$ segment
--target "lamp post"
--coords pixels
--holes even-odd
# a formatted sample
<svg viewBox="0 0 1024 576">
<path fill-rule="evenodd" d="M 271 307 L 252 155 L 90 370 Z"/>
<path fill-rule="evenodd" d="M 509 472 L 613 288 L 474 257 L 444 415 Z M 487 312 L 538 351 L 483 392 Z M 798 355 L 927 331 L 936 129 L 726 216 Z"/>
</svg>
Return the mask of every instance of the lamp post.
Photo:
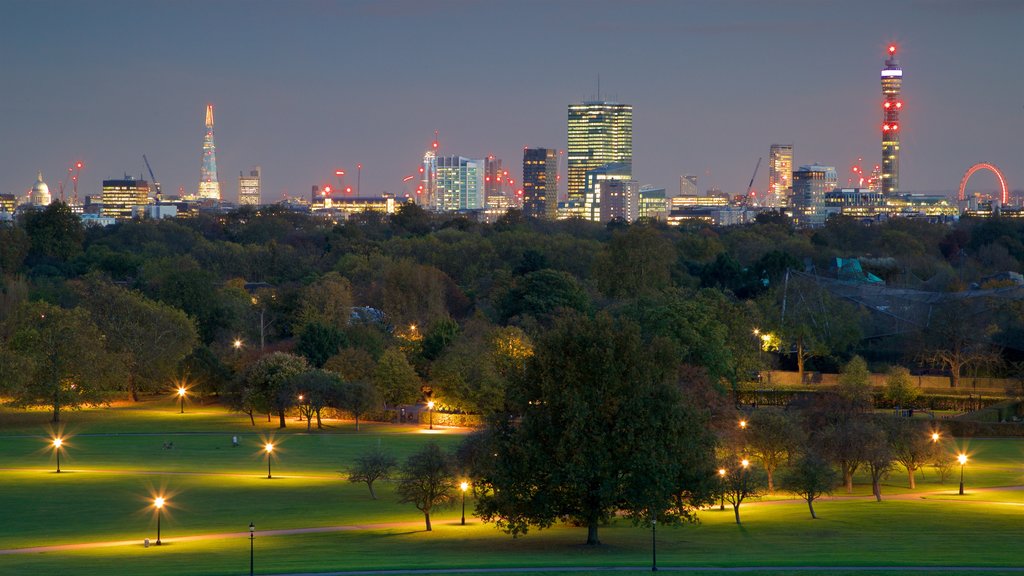
<svg viewBox="0 0 1024 576">
<path fill-rule="evenodd" d="M 656 517 L 654 517 L 651 522 L 652 526 L 652 564 L 651 571 L 653 572 L 658 570 L 656 560 Z"/>
<path fill-rule="evenodd" d="M 720 511 L 724 511 L 724 493 L 725 489 L 724 484 L 726 473 L 726 469 L 721 467 L 718 471 L 720 486 Z"/>
<path fill-rule="evenodd" d="M 462 493 L 462 510 L 461 525 L 465 525 L 465 499 L 466 493 L 469 487 L 468 482 L 463 481 L 460 485 L 460 489 Z"/>
<path fill-rule="evenodd" d="M 748 424 L 746 420 L 744 419 L 745 420 L 740 420 L 738 424 L 740 429 L 743 430 L 745 430 Z"/>
<path fill-rule="evenodd" d="M 937 443 L 938 442 L 940 438 L 940 434 L 937 432 L 933 432 L 931 435 L 931 439 L 933 443 Z"/>
<path fill-rule="evenodd" d="M 179 386 L 177 390 L 178 395 L 180 399 L 180 413 L 183 414 L 184 412 L 184 401 L 187 390 L 184 386 Z"/>
<path fill-rule="evenodd" d="M 56 473 L 61 473 L 60 464 L 60 453 L 63 441 L 60 437 L 53 439 L 52 444 L 55 450 L 56 454 Z"/>
<path fill-rule="evenodd" d="M 432 416 L 435 403 L 433 400 L 427 402 L 429 421 L 429 429 L 433 431 L 433 421 Z"/>
<path fill-rule="evenodd" d="M 241 339 L 236 338 L 232 343 L 233 348 L 237 351 L 241 349 L 243 343 Z"/>
<path fill-rule="evenodd" d="M 164 497 L 156 497 L 154 500 L 154 505 L 157 511 L 157 538 L 155 544 L 159 546 L 162 544 L 161 539 L 161 514 L 165 501 Z"/>
<path fill-rule="evenodd" d="M 960 480 L 959 489 L 959 495 L 964 495 L 964 467 L 967 462 L 968 458 L 966 454 L 960 453 L 957 458 L 961 468 Z"/>
<path fill-rule="evenodd" d="M 249 526 L 250 540 L 250 576 L 253 576 L 254 572 L 254 537 L 255 527 L 253 522 L 250 522 Z"/>
<path fill-rule="evenodd" d="M 271 469 L 271 456 L 274 449 L 274 443 L 268 442 L 264 444 L 264 449 L 267 457 L 268 473 L 267 478 L 270 479 L 272 478 Z"/>
</svg>

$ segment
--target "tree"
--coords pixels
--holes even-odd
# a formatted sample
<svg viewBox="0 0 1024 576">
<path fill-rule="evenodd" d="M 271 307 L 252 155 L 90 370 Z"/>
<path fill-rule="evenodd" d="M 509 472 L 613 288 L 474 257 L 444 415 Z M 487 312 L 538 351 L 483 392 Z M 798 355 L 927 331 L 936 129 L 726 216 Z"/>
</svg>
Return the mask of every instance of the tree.
<svg viewBox="0 0 1024 576">
<path fill-rule="evenodd" d="M 316 321 L 312 321 L 303 325 L 296 348 L 297 352 L 308 360 L 311 365 L 318 368 L 323 368 L 328 360 L 339 352 L 344 336 L 339 328 Z"/>
<path fill-rule="evenodd" d="M 514 535 L 525 534 L 531 525 L 542 529 L 565 517 L 587 527 L 587 544 L 599 544 L 598 527 L 620 510 L 634 521 L 649 522 L 653 513 L 666 522 L 692 519 L 692 506 L 710 500 L 710 488 L 702 483 L 712 476 L 712 440 L 703 420 L 682 398 L 675 384 L 676 362 L 671 348 L 663 339 L 644 344 L 634 323 L 617 322 L 605 314 L 594 318 L 572 314 L 561 319 L 540 339 L 526 363 L 525 375 L 507 390 L 507 408 L 488 419 L 487 450 L 494 458 L 477 459 L 472 475 L 481 492 L 476 509 L 483 519 Z"/>
<path fill-rule="evenodd" d="M 88 312 L 81 308 L 65 309 L 43 302 L 25 303 L 18 315 L 17 327 L 4 355 L 3 379 L 13 385 L 9 391 L 16 404 L 21 406 L 46 405 L 52 408 L 53 422 L 59 422 L 61 410 L 86 404 L 106 401 L 123 375 L 123 366 L 118 355 L 109 352 L 106 347 L 106 338 L 91 319 Z"/>
<path fill-rule="evenodd" d="M 348 325 L 351 315 L 351 309 L 353 300 L 351 283 L 337 272 L 329 272 L 301 291 L 299 301 L 299 308 L 293 332 L 301 334 L 306 326 L 312 323 L 316 323 L 340 331 Z"/>
<path fill-rule="evenodd" d="M 597 270 L 596 275 L 602 292 L 612 297 L 624 297 L 631 298 L 647 291 L 657 291 L 670 285 L 672 269 L 676 262 L 676 253 L 672 242 L 652 226 L 634 225 L 623 231 L 614 233 L 595 265 Z"/>
<path fill-rule="evenodd" d="M 732 505 L 734 509 L 735 523 L 741 524 L 739 509 L 744 499 L 756 497 L 762 494 L 767 485 L 767 478 L 764 472 L 757 468 L 746 464 L 742 461 L 734 464 L 726 470 L 726 474 L 721 480 L 724 499 Z"/>
<path fill-rule="evenodd" d="M 895 406 L 899 408 L 910 406 L 917 398 L 919 394 L 918 390 L 914 385 L 909 370 L 901 366 L 892 366 L 886 380 L 886 386 L 884 394 L 885 399 L 890 402 Z"/>
<path fill-rule="evenodd" d="M 789 414 L 767 409 L 761 409 L 753 412 L 744 433 L 747 445 L 751 452 L 761 463 L 767 477 L 768 492 L 773 493 L 775 488 L 774 475 L 779 466 L 787 462 L 801 444 L 802 431 Z"/>
<path fill-rule="evenodd" d="M 853 489 L 853 476 L 860 465 L 868 460 L 869 456 L 868 447 L 872 441 L 877 429 L 862 417 L 852 416 L 837 421 L 829 425 L 823 430 L 817 433 L 817 440 L 820 444 L 824 454 L 831 460 L 839 466 L 847 493 L 851 493 Z"/>
<path fill-rule="evenodd" d="M 338 390 L 336 403 L 338 407 L 351 413 L 355 421 L 356 431 L 360 430 L 360 417 L 380 405 L 380 396 L 375 385 L 369 381 L 356 381 L 354 382 L 343 382 Z"/>
<path fill-rule="evenodd" d="M 397 466 L 397 461 L 395 457 L 383 451 L 379 448 L 374 448 L 369 451 L 357 456 L 354 465 L 348 473 L 348 482 L 366 482 L 372 499 L 377 500 L 373 486 L 375 481 L 389 479 Z"/>
<path fill-rule="evenodd" d="M 559 309 L 565 308 L 583 312 L 589 308 L 589 298 L 575 277 L 565 272 L 548 269 L 544 269 L 529 273 L 515 279 L 510 289 L 501 295 L 497 303 L 501 321 L 505 323 L 514 318 L 523 317 L 532 317 L 542 321 L 550 320 Z"/>
<path fill-rule="evenodd" d="M 296 403 L 296 395 L 293 383 L 294 377 L 308 370 L 308 365 L 303 358 L 283 352 L 276 352 L 260 359 L 250 367 L 245 377 L 246 382 L 252 389 L 252 393 L 258 405 L 268 413 L 278 412 L 280 428 L 286 428 L 285 411 Z"/>
<path fill-rule="evenodd" d="M 865 435 L 864 460 L 872 480 L 872 492 L 875 496 L 877 501 L 881 502 L 881 480 L 885 478 L 894 466 L 894 455 L 885 430 L 882 426 L 871 422 Z"/>
<path fill-rule="evenodd" d="M 433 509 L 447 505 L 454 501 L 455 483 L 449 458 L 435 443 L 429 443 L 420 451 L 411 455 L 402 466 L 396 491 L 399 497 L 399 503 L 411 503 L 424 514 L 425 526 L 426 531 L 432 531 L 430 514 Z"/>
<path fill-rule="evenodd" d="M 782 475 L 781 482 L 783 489 L 788 490 L 804 498 L 807 502 L 812 519 L 817 519 L 813 506 L 814 500 L 823 495 L 831 494 L 838 482 L 838 476 L 833 468 L 825 459 L 814 453 L 805 453 Z"/>
<path fill-rule="evenodd" d="M 374 376 L 374 380 L 385 404 L 393 406 L 416 402 L 421 396 L 421 385 L 420 380 L 415 371 L 401 351 L 394 347 L 385 351 L 378 361 Z"/>
<path fill-rule="evenodd" d="M 166 386 L 175 376 L 179 363 L 192 352 L 199 340 L 195 324 L 183 311 L 147 298 L 138 292 L 127 290 L 92 275 L 77 286 L 84 307 L 89 311 L 95 323 L 105 335 L 108 347 L 120 356 L 126 375 L 126 390 L 136 402 L 140 392 L 153 392 Z"/>
<path fill-rule="evenodd" d="M 850 406 L 855 408 L 859 411 L 865 411 L 872 406 L 872 397 L 870 375 L 866 362 L 859 356 L 855 356 L 843 366 L 839 375 L 836 391 L 837 395 Z"/>
<path fill-rule="evenodd" d="M 991 337 L 997 328 L 994 317 L 994 311 L 983 301 L 971 301 L 959 299 L 947 303 L 930 315 L 930 324 L 924 331 L 920 340 L 923 347 L 920 357 L 929 364 L 946 369 L 950 376 L 950 387 L 958 388 L 963 373 L 967 368 L 999 363 L 1001 359 L 996 348 L 991 342 Z"/>
<path fill-rule="evenodd" d="M 40 210 L 25 211 L 22 222 L 30 241 L 30 247 L 28 255 L 29 263 L 36 262 L 56 261 L 65 262 L 81 254 L 85 235 L 81 220 L 66 203 L 56 201 Z"/>
<path fill-rule="evenodd" d="M 324 408 L 331 404 L 339 392 L 343 384 L 337 375 L 331 372 L 316 369 L 304 372 L 294 377 L 291 385 L 301 399 L 299 406 L 300 412 L 307 422 L 307 430 L 311 429 L 311 420 L 314 415 L 317 419 L 317 429 L 322 429 L 321 413 Z"/>
<path fill-rule="evenodd" d="M 909 488 L 916 489 L 915 472 L 933 460 L 939 451 L 939 444 L 931 438 L 931 434 L 921 425 L 910 419 L 897 418 L 890 421 L 888 426 L 889 440 L 893 456 L 896 462 L 900 463 L 908 471 Z"/>
<path fill-rule="evenodd" d="M 372 355 L 368 352 L 360 348 L 344 348 L 324 364 L 324 369 L 338 373 L 344 381 L 368 381 L 373 379 L 377 364 Z"/>
</svg>

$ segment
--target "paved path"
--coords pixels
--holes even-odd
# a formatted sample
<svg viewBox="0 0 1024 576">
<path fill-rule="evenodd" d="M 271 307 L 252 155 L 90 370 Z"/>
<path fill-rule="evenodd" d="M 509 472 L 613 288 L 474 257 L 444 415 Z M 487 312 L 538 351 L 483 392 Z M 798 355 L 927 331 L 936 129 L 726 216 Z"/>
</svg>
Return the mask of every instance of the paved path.
<svg viewBox="0 0 1024 576">
<path fill-rule="evenodd" d="M 708 567 L 662 566 L 658 565 L 658 571 L 713 573 L 773 572 L 782 573 L 799 572 L 829 574 L 839 571 L 874 573 L 881 572 L 922 572 L 926 573 L 941 572 L 959 573 L 964 572 L 1024 572 L 1024 567 L 929 566 L 756 566 L 734 567 Z M 393 570 L 371 570 L 281 574 L 269 576 L 371 576 L 449 574 L 524 573 L 552 572 L 557 573 L 651 571 L 650 564 L 641 566 L 566 566 L 515 568 L 452 568 Z"/>
</svg>

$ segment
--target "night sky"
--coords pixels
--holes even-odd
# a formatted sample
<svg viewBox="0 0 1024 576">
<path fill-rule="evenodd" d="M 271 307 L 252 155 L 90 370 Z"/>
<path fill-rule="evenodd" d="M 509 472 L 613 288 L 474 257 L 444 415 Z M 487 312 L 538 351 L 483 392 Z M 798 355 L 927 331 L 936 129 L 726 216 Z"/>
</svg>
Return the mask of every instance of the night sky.
<svg viewBox="0 0 1024 576">
<path fill-rule="evenodd" d="M 880 72 L 888 43 L 896 42 L 904 75 L 902 191 L 954 192 L 964 171 L 976 161 L 990 161 L 1002 168 L 1012 188 L 1024 189 L 1024 1 L 947 0 L 870 2 L 768 1 L 727 2 L 639 1 L 276 1 L 75 1 L 3 0 L 0 9 L 0 193 L 25 193 L 41 168 L 53 194 L 73 160 L 85 162 L 79 195 L 99 193 L 101 179 L 143 174 L 145 152 L 166 192 L 198 187 L 205 103 L 215 104 L 217 156 L 224 199 L 236 200 L 238 173 L 259 163 L 264 169 L 264 200 L 308 194 L 310 185 L 334 182 L 333 171 L 363 162 L 362 195 L 402 191 L 402 177 L 413 173 L 437 129 L 444 154 L 500 157 L 518 181 L 523 146 L 566 147 L 566 105 L 595 97 L 600 74 L 602 97 L 634 105 L 634 173 L 639 183 L 677 189 L 680 173 L 698 173 L 702 190 L 714 185 L 734 194 L 744 191 L 758 157 L 765 157 L 754 188 L 766 187 L 769 144 L 794 143 L 796 165 L 818 162 L 836 165 L 844 181 L 858 156 L 869 166 L 880 161 Z M 972 188 L 994 189 L 996 178 L 984 172 L 972 179 Z"/>
</svg>

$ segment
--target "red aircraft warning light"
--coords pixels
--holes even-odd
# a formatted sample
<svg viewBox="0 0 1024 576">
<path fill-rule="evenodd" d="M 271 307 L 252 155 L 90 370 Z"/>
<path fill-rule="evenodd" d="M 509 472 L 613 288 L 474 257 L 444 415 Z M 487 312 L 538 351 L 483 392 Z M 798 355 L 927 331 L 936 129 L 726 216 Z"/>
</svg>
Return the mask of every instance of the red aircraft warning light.
<svg viewBox="0 0 1024 576">
<path fill-rule="evenodd" d="M 890 45 L 888 48 L 888 52 L 891 54 L 895 54 L 896 50 L 896 46 L 894 45 Z"/>
</svg>

